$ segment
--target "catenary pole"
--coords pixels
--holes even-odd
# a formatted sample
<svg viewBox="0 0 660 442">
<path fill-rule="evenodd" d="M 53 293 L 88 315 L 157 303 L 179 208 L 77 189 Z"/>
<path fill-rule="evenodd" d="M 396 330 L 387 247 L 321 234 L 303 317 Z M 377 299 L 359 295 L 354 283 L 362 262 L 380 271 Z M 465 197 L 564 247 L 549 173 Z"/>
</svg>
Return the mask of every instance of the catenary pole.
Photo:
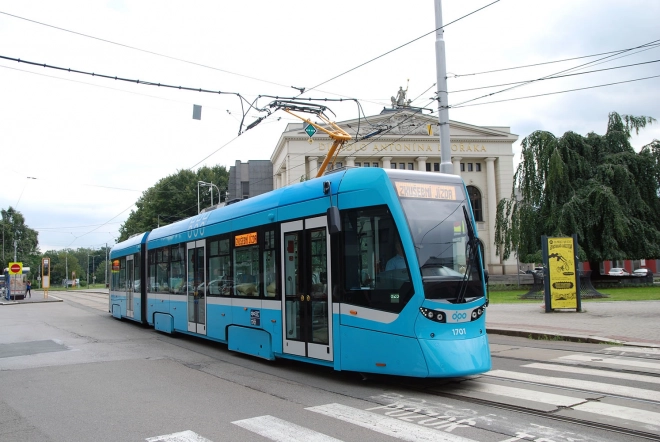
<svg viewBox="0 0 660 442">
<path fill-rule="evenodd" d="M 443 38 L 442 11 L 441 0 L 434 0 L 435 8 L 436 42 L 435 41 L 436 59 L 437 81 L 437 91 L 439 115 L 438 114 L 441 157 L 440 172 L 444 173 L 453 174 L 453 166 L 451 160 L 450 135 L 449 130 L 448 103 L 445 46 Z"/>
</svg>

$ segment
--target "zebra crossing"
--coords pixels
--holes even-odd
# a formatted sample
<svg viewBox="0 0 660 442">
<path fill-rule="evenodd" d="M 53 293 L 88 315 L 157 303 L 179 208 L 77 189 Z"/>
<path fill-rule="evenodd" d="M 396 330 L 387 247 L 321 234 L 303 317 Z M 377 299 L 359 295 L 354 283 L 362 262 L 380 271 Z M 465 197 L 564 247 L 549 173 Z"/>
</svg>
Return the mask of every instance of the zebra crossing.
<svg viewBox="0 0 660 442">
<path fill-rule="evenodd" d="M 497 369 L 478 377 L 455 384 L 445 384 L 442 388 L 434 387 L 435 393 L 461 398 L 477 399 L 483 402 L 521 407 L 539 412 L 623 428 L 660 437 L 660 392 L 657 386 L 660 382 L 660 361 L 660 349 L 632 349 L 623 356 L 610 356 L 610 352 L 623 352 L 620 347 L 603 348 L 602 354 L 573 354 L 561 356 L 549 361 L 523 364 L 514 371 Z M 401 440 L 414 441 L 480 442 L 474 438 L 474 432 L 460 430 L 478 428 L 482 422 L 479 416 L 466 419 L 452 418 L 429 407 L 419 407 L 423 399 L 384 395 L 372 399 L 384 405 L 362 409 L 335 403 L 305 408 L 305 410 Z M 323 433 L 267 415 L 240 420 L 231 423 L 274 441 L 339 441 L 332 435 Z M 501 442 L 519 440 L 553 440 L 548 437 L 533 439 L 520 436 L 529 432 L 511 430 L 510 437 L 502 437 Z M 635 357 L 635 353 L 644 353 L 652 357 L 643 359 Z"/>
<path fill-rule="evenodd" d="M 302 408 L 303 418 L 296 423 L 271 414 L 254 416 L 230 422 L 260 439 L 281 442 L 338 442 L 357 439 L 351 428 L 373 434 L 373 438 L 358 440 L 382 440 L 383 436 L 404 441 L 482 442 L 593 440 L 586 429 L 583 435 L 575 433 L 582 427 L 568 431 L 561 425 L 554 426 L 543 416 L 564 417 L 570 422 L 585 421 L 591 424 L 602 424 L 610 429 L 616 428 L 660 439 L 660 349 L 626 349 L 612 347 L 602 349 L 599 353 L 559 355 L 543 362 L 522 363 L 514 370 L 495 369 L 483 375 L 458 382 L 443 383 L 430 388 L 423 393 L 410 389 L 411 397 L 389 391 L 366 399 L 372 404 L 366 408 L 333 403 Z M 477 399 L 482 409 L 490 404 L 534 411 L 520 416 L 519 421 L 496 414 L 473 410 L 471 400 Z M 190 431 L 146 439 L 151 442 L 214 442 Z M 324 425 L 325 431 L 313 428 L 319 421 L 311 416 L 331 420 Z M 465 401 L 465 408 L 458 410 L 454 402 L 448 404 L 447 397 Z M 612 431 L 610 440 L 615 441 L 621 436 Z"/>
</svg>

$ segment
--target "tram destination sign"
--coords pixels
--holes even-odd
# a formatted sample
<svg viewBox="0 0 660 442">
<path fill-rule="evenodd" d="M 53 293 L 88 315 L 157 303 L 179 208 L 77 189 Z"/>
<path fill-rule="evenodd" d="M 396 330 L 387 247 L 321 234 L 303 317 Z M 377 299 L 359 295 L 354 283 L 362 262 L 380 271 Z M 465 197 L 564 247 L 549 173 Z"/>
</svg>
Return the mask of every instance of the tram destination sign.
<svg viewBox="0 0 660 442">
<path fill-rule="evenodd" d="M 253 245 L 258 244 L 257 237 L 257 232 L 253 232 L 245 234 L 237 235 L 236 234 L 235 241 L 235 247 L 239 247 L 249 245 Z"/>
<path fill-rule="evenodd" d="M 442 185 L 426 183 L 396 181 L 395 186 L 397 194 L 400 198 L 440 199 L 441 200 L 458 200 L 461 194 L 457 187 L 452 185 Z"/>
</svg>

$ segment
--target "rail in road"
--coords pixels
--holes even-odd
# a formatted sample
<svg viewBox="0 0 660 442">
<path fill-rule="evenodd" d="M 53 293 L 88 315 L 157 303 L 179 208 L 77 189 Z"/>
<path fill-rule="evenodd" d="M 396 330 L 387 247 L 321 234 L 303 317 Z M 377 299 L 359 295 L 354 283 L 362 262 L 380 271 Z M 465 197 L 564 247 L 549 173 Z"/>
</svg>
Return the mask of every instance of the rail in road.
<svg viewBox="0 0 660 442">
<path fill-rule="evenodd" d="M 610 440 L 618 440 L 616 435 L 660 441 L 660 349 L 617 346 L 595 346 L 592 352 L 551 349 L 539 350 L 531 359 L 529 349 L 524 349 L 519 345 L 491 344 L 491 349 L 497 360 L 508 362 L 483 375 L 460 379 L 430 381 L 422 380 L 377 379 L 379 387 L 385 386 L 385 392 L 368 398 L 375 406 L 362 409 L 339 403 L 329 403 L 311 407 L 301 406 L 301 414 L 310 413 L 401 440 L 415 441 L 438 440 L 461 442 L 493 441 L 493 433 L 511 434 L 511 422 L 476 411 L 477 406 L 488 406 L 520 413 L 531 418 L 540 417 L 554 421 L 559 425 L 533 425 L 515 430 L 513 436 L 503 437 L 499 442 L 511 442 L 520 440 L 539 441 L 596 440 L 573 430 L 568 435 L 560 424 L 569 423 L 599 429 L 614 436 Z M 274 441 L 339 441 L 335 436 L 273 414 L 248 416 L 230 423 L 248 432 Z M 107 293 L 58 292 L 64 301 L 107 312 Z M 212 441 L 192 428 L 182 428 L 180 432 L 152 436 L 148 441 Z M 466 404 L 464 408 L 448 407 L 444 398 L 461 399 Z"/>
</svg>

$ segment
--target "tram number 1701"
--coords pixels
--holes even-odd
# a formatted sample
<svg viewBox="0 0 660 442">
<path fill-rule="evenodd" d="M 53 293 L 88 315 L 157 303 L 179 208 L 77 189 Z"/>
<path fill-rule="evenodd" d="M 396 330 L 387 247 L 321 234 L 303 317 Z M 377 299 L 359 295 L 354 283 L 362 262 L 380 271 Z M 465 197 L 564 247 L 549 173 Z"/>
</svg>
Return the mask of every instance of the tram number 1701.
<svg viewBox="0 0 660 442">
<path fill-rule="evenodd" d="M 457 336 L 458 335 L 465 335 L 466 333 L 466 329 L 464 328 L 454 328 L 453 330 L 452 328 L 453 335 Z"/>
</svg>

